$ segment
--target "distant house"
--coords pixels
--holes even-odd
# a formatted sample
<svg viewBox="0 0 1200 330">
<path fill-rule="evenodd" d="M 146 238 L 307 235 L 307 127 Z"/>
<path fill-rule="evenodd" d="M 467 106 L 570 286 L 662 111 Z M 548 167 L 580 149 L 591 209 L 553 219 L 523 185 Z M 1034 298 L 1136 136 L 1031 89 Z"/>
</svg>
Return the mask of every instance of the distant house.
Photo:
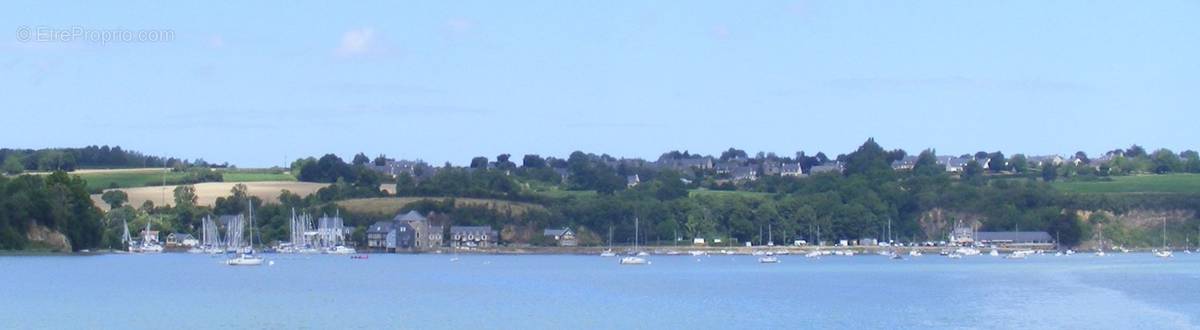
<svg viewBox="0 0 1200 330">
<path fill-rule="evenodd" d="M 199 245 L 199 241 L 190 234 L 184 233 L 169 233 L 166 238 L 166 244 L 171 246 L 175 246 L 192 247 Z"/>
<path fill-rule="evenodd" d="M 412 231 L 411 233 L 400 232 L 412 236 L 410 241 L 398 241 L 396 248 L 409 249 L 434 249 L 442 246 L 443 240 L 443 226 L 432 224 L 430 220 L 416 211 L 413 210 L 406 213 L 396 215 L 393 220 L 399 230 L 401 227 L 405 227 Z"/>
<path fill-rule="evenodd" d="M 565 227 L 560 229 L 544 229 L 543 236 L 553 239 L 560 246 L 577 246 L 578 242 L 574 232 L 569 228 Z"/>
<path fill-rule="evenodd" d="M 698 237 L 693 239 L 693 245 L 702 246 L 706 244 L 704 238 L 700 238 Z"/>
<path fill-rule="evenodd" d="M 810 168 L 809 174 L 814 175 L 824 173 L 836 173 L 840 174 L 842 171 L 842 167 L 840 163 L 833 163 L 831 164 L 827 163 L 825 164 L 817 165 Z"/>
<path fill-rule="evenodd" d="M 492 247 L 497 245 L 498 239 L 498 233 L 489 226 L 451 226 L 450 231 L 450 245 L 453 247 Z"/>
<path fill-rule="evenodd" d="M 783 166 L 780 162 L 767 160 L 762 163 L 762 175 L 767 176 L 780 175 L 782 171 L 782 166 Z"/>
<path fill-rule="evenodd" d="M 714 162 L 712 157 L 706 157 L 683 158 L 679 159 L 661 158 L 654 164 L 658 167 L 674 169 L 680 171 L 690 169 L 697 169 L 706 170 L 714 168 Z"/>
<path fill-rule="evenodd" d="M 785 176 L 789 176 L 800 177 L 805 175 L 802 168 L 802 164 L 798 163 L 788 163 L 781 166 L 780 175 Z"/>
<path fill-rule="evenodd" d="M 917 162 L 919 156 L 912 156 L 910 155 L 898 160 L 892 161 L 891 167 L 895 170 L 912 170 Z"/>
<path fill-rule="evenodd" d="M 397 248 L 396 239 L 396 234 L 395 223 L 391 221 L 378 221 L 367 228 L 366 234 L 367 248 L 372 251 L 385 252 L 393 251 Z"/>
<path fill-rule="evenodd" d="M 1050 155 L 1046 156 L 1037 156 L 1027 157 L 1027 162 L 1030 166 L 1035 167 L 1042 167 L 1048 163 L 1057 166 L 1065 162 L 1064 158 L 1058 155 Z"/>
<path fill-rule="evenodd" d="M 949 233 L 948 242 L 953 245 L 967 246 L 975 243 L 975 232 L 973 228 L 959 224 Z"/>
<path fill-rule="evenodd" d="M 938 156 L 936 162 L 939 165 L 943 165 L 946 172 L 954 173 L 958 173 L 963 171 L 972 159 L 968 158 L 964 158 L 947 156 Z"/>
<path fill-rule="evenodd" d="M 757 169 L 751 166 L 741 166 L 734 168 L 730 174 L 732 179 L 736 181 L 752 181 L 757 179 L 758 173 Z"/>
<path fill-rule="evenodd" d="M 874 246 L 878 245 L 878 240 L 874 238 L 860 238 L 858 242 L 860 246 Z"/>
<path fill-rule="evenodd" d="M 627 176 L 627 187 L 630 188 L 637 186 L 641 181 L 639 175 L 635 174 L 633 175 Z"/>
<path fill-rule="evenodd" d="M 1027 231 L 1015 232 L 1003 231 L 1001 232 L 977 232 L 975 235 L 975 241 L 982 244 L 989 245 L 1035 245 L 1054 244 L 1054 240 L 1047 232 L 1041 231 Z"/>
</svg>

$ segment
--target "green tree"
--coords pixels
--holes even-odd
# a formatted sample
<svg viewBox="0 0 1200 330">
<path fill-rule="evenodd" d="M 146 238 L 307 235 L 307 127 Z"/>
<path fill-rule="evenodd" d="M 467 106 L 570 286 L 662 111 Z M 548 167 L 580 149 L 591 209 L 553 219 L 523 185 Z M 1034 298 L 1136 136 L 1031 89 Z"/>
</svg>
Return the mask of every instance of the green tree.
<svg viewBox="0 0 1200 330">
<path fill-rule="evenodd" d="M 178 185 L 173 191 L 174 200 L 176 207 L 186 207 L 190 208 L 196 205 L 198 198 L 196 194 L 195 187 L 192 185 Z"/>
<path fill-rule="evenodd" d="M 470 168 L 483 169 L 487 168 L 488 162 L 488 158 L 484 157 L 479 156 L 481 157 L 476 157 L 472 158 L 470 165 Z"/>
<path fill-rule="evenodd" d="M 1014 154 L 1010 160 L 1010 165 L 1014 172 L 1022 174 L 1027 173 L 1029 169 L 1029 166 L 1027 158 L 1024 154 Z"/>
<path fill-rule="evenodd" d="M 937 164 L 936 153 L 932 150 L 928 149 L 921 152 L 918 157 L 913 169 L 913 174 L 920 176 L 936 176 L 945 172 L 945 166 Z"/>
<path fill-rule="evenodd" d="M 994 173 L 998 173 L 1002 171 L 1007 170 L 1007 161 L 1003 153 L 999 151 L 988 154 L 989 156 L 988 169 Z"/>
<path fill-rule="evenodd" d="M 846 157 L 845 168 L 844 172 L 846 176 L 859 175 L 864 175 L 868 177 L 885 179 L 891 177 L 892 169 L 890 165 L 887 161 L 888 153 L 875 142 L 873 138 L 870 138 L 854 152 L 850 154 Z"/>
<path fill-rule="evenodd" d="M 101 199 L 106 203 L 110 205 L 110 209 L 117 209 L 121 207 L 124 203 L 128 202 L 128 194 L 121 190 L 109 190 L 102 193 Z"/>
<path fill-rule="evenodd" d="M 1153 165 L 1153 173 L 1162 174 L 1181 171 L 1179 170 L 1183 168 L 1182 163 L 1177 155 L 1170 150 L 1163 148 L 1155 151 L 1151 157 Z"/>
<path fill-rule="evenodd" d="M 359 153 L 354 156 L 352 163 L 354 165 L 365 165 L 371 162 L 371 159 L 363 153 Z"/>
<path fill-rule="evenodd" d="M 966 181 L 973 183 L 981 183 L 983 179 L 984 170 L 977 160 L 971 160 L 964 169 L 963 178 Z"/>
<path fill-rule="evenodd" d="M 6 174 L 13 175 L 19 174 L 24 172 L 25 168 L 22 162 L 20 157 L 16 155 L 11 155 L 4 160 L 3 166 L 3 170 Z"/>
<path fill-rule="evenodd" d="M 1047 161 L 1043 163 L 1041 170 L 1041 174 L 1043 181 L 1048 182 L 1052 182 L 1056 180 L 1058 175 L 1058 171 L 1057 166 L 1053 164 L 1053 162 Z"/>
</svg>

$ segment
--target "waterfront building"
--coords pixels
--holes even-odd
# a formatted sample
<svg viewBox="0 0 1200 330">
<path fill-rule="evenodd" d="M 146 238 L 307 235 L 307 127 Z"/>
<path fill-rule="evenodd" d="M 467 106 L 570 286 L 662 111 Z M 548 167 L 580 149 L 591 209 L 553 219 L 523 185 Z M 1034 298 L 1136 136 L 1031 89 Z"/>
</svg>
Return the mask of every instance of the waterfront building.
<svg viewBox="0 0 1200 330">
<path fill-rule="evenodd" d="M 498 241 L 498 233 L 489 226 L 451 226 L 450 231 L 450 245 L 453 247 L 492 247 L 496 245 Z"/>
<path fill-rule="evenodd" d="M 542 235 L 554 240 L 560 246 L 577 246 L 578 242 L 575 234 L 568 226 L 560 229 L 545 229 Z"/>
</svg>

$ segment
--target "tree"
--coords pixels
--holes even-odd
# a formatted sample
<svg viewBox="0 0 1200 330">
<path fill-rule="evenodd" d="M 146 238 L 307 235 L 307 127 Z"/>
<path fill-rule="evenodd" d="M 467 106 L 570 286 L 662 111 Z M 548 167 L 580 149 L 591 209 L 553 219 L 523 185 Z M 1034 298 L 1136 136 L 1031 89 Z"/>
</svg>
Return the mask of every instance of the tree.
<svg viewBox="0 0 1200 330">
<path fill-rule="evenodd" d="M 522 163 L 522 167 L 529 168 L 542 168 L 546 167 L 546 162 L 543 158 L 538 155 L 534 154 L 526 154 L 523 158 Z"/>
<path fill-rule="evenodd" d="M 373 165 L 378 166 L 383 166 L 387 165 L 388 160 L 384 154 L 379 154 L 373 161 Z"/>
<path fill-rule="evenodd" d="M 937 164 L 936 154 L 933 150 L 927 149 L 919 154 L 913 169 L 913 174 L 920 176 L 934 176 L 942 174 L 945 170 L 945 166 Z"/>
<path fill-rule="evenodd" d="M 101 199 L 106 203 L 110 205 L 110 209 L 117 209 L 121 207 L 124 203 L 128 202 L 128 194 L 121 190 L 109 190 L 102 193 Z"/>
<path fill-rule="evenodd" d="M 195 191 L 195 187 L 192 185 L 179 185 L 174 189 L 173 194 L 176 207 L 194 207 L 197 202 L 198 198 Z"/>
<path fill-rule="evenodd" d="M 1010 165 L 1014 172 L 1019 173 L 1024 173 L 1028 172 L 1028 168 L 1029 166 L 1027 158 L 1024 154 L 1014 154 L 1010 160 Z"/>
<path fill-rule="evenodd" d="M 895 161 L 904 159 L 907 155 L 906 151 L 902 149 L 895 149 L 888 152 L 887 157 L 887 161 L 889 164 Z"/>
<path fill-rule="evenodd" d="M 20 157 L 16 155 L 11 155 L 4 160 L 3 166 L 3 170 L 6 174 L 15 175 L 24 172 L 25 168 L 22 162 Z"/>
<path fill-rule="evenodd" d="M 1047 161 L 1042 163 L 1041 174 L 1043 181 L 1048 182 L 1052 182 L 1056 180 L 1058 175 L 1057 166 L 1053 164 L 1053 162 Z"/>
<path fill-rule="evenodd" d="M 722 161 L 727 161 L 733 159 L 745 159 L 749 158 L 747 154 L 744 150 L 736 149 L 731 147 L 727 151 L 722 152 L 719 159 Z"/>
<path fill-rule="evenodd" d="M 846 157 L 845 176 L 860 175 L 864 175 L 868 177 L 889 178 L 892 172 L 892 168 L 887 160 L 888 156 L 887 152 L 874 141 L 872 137 L 862 144 L 857 150 Z"/>
<path fill-rule="evenodd" d="M 994 173 L 998 173 L 1007 169 L 1007 161 L 1003 153 L 999 151 L 987 155 L 989 160 L 988 167 L 989 170 Z"/>
<path fill-rule="evenodd" d="M 480 156 L 478 157 L 473 157 L 470 163 L 470 168 L 482 169 L 486 169 L 488 165 L 488 159 L 485 157 Z"/>
<path fill-rule="evenodd" d="M 1083 233 L 1083 229 L 1075 212 L 1065 212 L 1053 218 L 1047 231 L 1051 234 L 1058 236 L 1059 241 L 1058 243 L 1064 246 L 1074 246 L 1080 243 Z"/>
<path fill-rule="evenodd" d="M 1091 161 L 1086 152 L 1082 151 L 1077 151 L 1074 155 L 1074 159 L 1080 160 L 1079 161 L 1083 164 L 1089 164 L 1090 162 Z"/>
<path fill-rule="evenodd" d="M 353 159 L 352 162 L 353 165 L 365 165 L 371 162 L 371 159 L 363 153 L 359 152 L 361 153 L 356 154 Z"/>
<path fill-rule="evenodd" d="M 496 157 L 496 164 L 497 168 L 504 170 L 511 170 L 516 168 L 516 164 L 510 161 L 511 154 L 504 153 L 506 154 L 501 154 Z"/>
<path fill-rule="evenodd" d="M 1153 171 L 1158 174 L 1162 174 L 1174 172 L 1178 172 L 1183 166 L 1178 156 L 1170 150 L 1163 148 L 1155 151 L 1150 159 L 1153 163 Z"/>
<path fill-rule="evenodd" d="M 970 160 L 964 170 L 963 179 L 969 182 L 974 183 L 982 183 L 984 169 L 979 162 L 975 160 Z"/>
<path fill-rule="evenodd" d="M 1124 153 L 1124 157 L 1131 158 L 1138 158 L 1147 157 L 1146 149 L 1138 145 L 1134 144 L 1128 149 Z"/>
</svg>

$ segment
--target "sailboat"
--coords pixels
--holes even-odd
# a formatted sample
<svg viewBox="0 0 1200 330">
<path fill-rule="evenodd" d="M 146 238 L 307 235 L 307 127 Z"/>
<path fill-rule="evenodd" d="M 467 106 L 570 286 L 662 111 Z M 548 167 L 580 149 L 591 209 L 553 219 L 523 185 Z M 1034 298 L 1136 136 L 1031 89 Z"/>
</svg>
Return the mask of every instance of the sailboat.
<svg viewBox="0 0 1200 330">
<path fill-rule="evenodd" d="M 1105 254 L 1103 246 L 1104 248 L 1103 230 L 1103 226 L 1101 226 L 1099 233 L 1099 244 L 1098 242 L 1097 252 L 1094 254 L 1099 257 L 1103 257 L 1107 255 Z"/>
<path fill-rule="evenodd" d="M 636 255 L 623 257 L 620 261 L 620 265 L 645 265 L 649 263 L 647 259 L 642 257 L 643 253 L 639 251 Z M 634 247 L 634 251 L 638 251 L 639 222 L 638 218 L 635 216 L 635 228 Z"/>
<path fill-rule="evenodd" d="M 127 221 L 123 218 L 122 218 L 124 229 L 121 242 L 126 245 L 127 252 L 135 252 L 133 242 L 129 230 Z"/>
<path fill-rule="evenodd" d="M 156 242 L 157 238 L 152 236 L 151 231 L 151 224 L 149 220 L 147 220 L 146 227 L 143 234 L 142 242 L 140 248 L 140 252 L 147 253 L 160 253 L 164 250 L 162 246 Z"/>
<path fill-rule="evenodd" d="M 771 264 L 780 262 L 778 258 L 772 253 L 768 251 L 765 255 L 758 258 L 759 263 L 764 263 Z M 773 240 L 772 233 L 771 224 L 768 224 L 768 246 L 773 246 Z"/>
<path fill-rule="evenodd" d="M 608 248 L 599 255 L 602 257 L 613 257 L 617 255 L 613 252 L 612 246 L 613 230 L 613 229 L 610 225 L 608 244 Z"/>
<path fill-rule="evenodd" d="M 1163 224 L 1162 239 L 1163 244 L 1162 246 L 1162 250 L 1155 251 L 1154 253 L 1157 257 L 1164 258 L 1169 258 L 1173 256 L 1172 252 L 1167 248 L 1166 237 L 1166 219 L 1164 216 L 1163 220 Z"/>
<path fill-rule="evenodd" d="M 263 258 L 258 256 L 254 255 L 254 235 L 253 231 L 254 227 L 253 216 L 253 210 L 252 203 L 248 201 L 249 207 L 249 246 L 247 251 L 233 258 L 226 260 L 226 264 L 232 266 L 257 266 L 263 264 Z M 240 245 L 240 240 L 236 243 Z"/>
</svg>

